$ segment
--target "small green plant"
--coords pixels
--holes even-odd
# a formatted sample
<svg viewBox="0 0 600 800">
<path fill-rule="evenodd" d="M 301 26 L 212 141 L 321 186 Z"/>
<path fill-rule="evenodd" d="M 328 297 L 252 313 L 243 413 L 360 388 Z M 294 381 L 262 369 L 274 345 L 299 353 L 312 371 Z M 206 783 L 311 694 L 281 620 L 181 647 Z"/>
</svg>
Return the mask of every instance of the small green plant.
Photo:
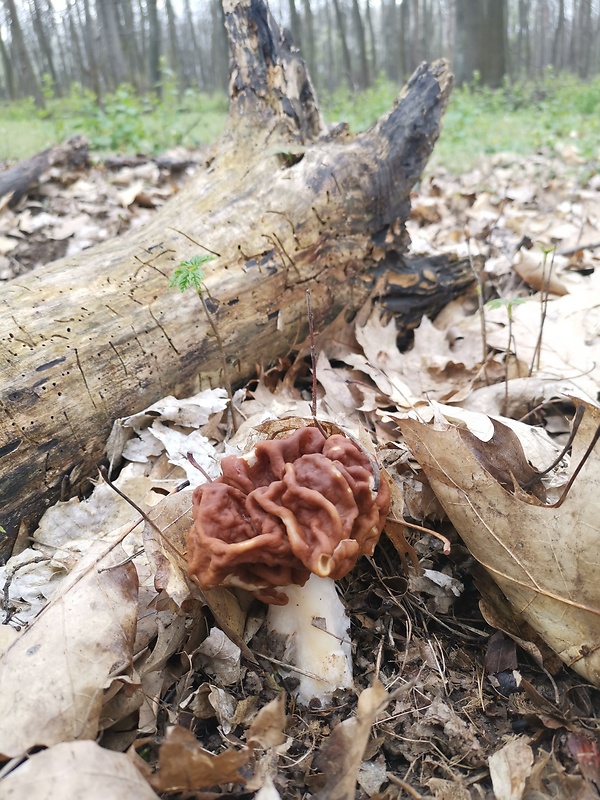
<svg viewBox="0 0 600 800">
<path fill-rule="evenodd" d="M 152 103 L 146 98 L 137 96 L 133 87 L 127 84 L 123 84 L 113 93 L 105 97 L 103 108 L 94 107 L 86 123 L 82 126 L 88 134 L 93 147 L 101 150 L 142 152 L 152 149 L 152 144 L 148 139 L 146 131 L 145 116 L 152 111 Z"/>
<path fill-rule="evenodd" d="M 543 254 L 542 271 L 542 289 L 540 293 L 540 328 L 530 367 L 529 376 L 531 376 L 535 368 L 540 369 L 541 363 L 541 355 L 543 331 L 546 319 L 554 262 L 554 258 L 556 254 L 556 246 L 549 247 L 542 244 L 540 246 Z M 549 265 L 548 264 L 548 255 L 552 255 Z"/>
<path fill-rule="evenodd" d="M 169 287 L 179 289 L 182 293 L 191 288 L 196 292 L 201 302 L 208 322 L 216 339 L 221 361 L 225 386 L 229 398 L 232 422 L 234 422 L 233 403 L 233 396 L 226 356 L 222 339 L 206 302 L 205 294 L 209 294 L 204 284 L 205 272 L 202 265 L 214 260 L 214 255 L 196 255 L 191 258 L 181 262 L 172 275 L 169 282 Z"/>
<path fill-rule="evenodd" d="M 506 308 L 508 319 L 508 341 L 505 362 L 505 396 L 503 413 L 508 417 L 509 383 L 509 369 L 511 348 L 518 365 L 517 349 L 512 330 L 513 318 L 513 308 L 526 302 L 528 302 L 529 298 L 518 297 L 516 298 L 497 298 L 489 301 L 485 304 L 485 308 L 492 310 L 500 308 Z"/>
<path fill-rule="evenodd" d="M 206 263 L 214 260 L 214 256 L 210 255 L 196 255 L 188 260 L 181 262 L 172 275 L 169 284 L 170 288 L 176 288 L 183 292 L 187 291 L 191 286 L 199 295 L 202 295 L 205 273 L 202 267 Z"/>
</svg>

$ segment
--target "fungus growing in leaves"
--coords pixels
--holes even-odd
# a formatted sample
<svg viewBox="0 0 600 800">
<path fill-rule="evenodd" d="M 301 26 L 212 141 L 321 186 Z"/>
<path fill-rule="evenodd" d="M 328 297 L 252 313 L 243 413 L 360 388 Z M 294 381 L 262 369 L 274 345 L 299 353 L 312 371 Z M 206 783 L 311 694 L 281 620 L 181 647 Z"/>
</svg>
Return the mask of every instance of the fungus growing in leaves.
<svg viewBox="0 0 600 800">
<path fill-rule="evenodd" d="M 193 522 L 188 541 L 188 572 L 204 589 L 220 585 L 245 588 L 271 606 L 267 622 L 272 630 L 288 637 L 287 661 L 300 671 L 299 701 L 307 703 L 315 696 L 324 704 L 336 688 L 348 688 L 352 682 L 348 618 L 332 582 L 347 575 L 361 555 L 373 553 L 389 509 L 389 489 L 371 458 L 353 441 L 338 433 L 327 438 L 317 427 L 301 427 L 285 437 L 263 441 L 243 457 L 229 456 L 222 460 L 222 477 L 196 488 L 193 497 Z"/>
</svg>

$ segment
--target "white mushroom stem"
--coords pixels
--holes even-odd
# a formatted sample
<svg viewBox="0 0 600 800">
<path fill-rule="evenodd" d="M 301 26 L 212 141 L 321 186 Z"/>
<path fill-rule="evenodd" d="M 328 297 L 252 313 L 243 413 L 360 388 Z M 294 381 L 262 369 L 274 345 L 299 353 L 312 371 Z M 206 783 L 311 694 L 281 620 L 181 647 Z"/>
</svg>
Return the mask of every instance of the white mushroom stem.
<svg viewBox="0 0 600 800">
<path fill-rule="evenodd" d="M 350 622 L 332 579 L 319 577 L 313 574 L 304 586 L 290 585 L 280 589 L 290 598 L 286 606 L 270 605 L 266 622 L 270 630 L 287 638 L 285 655 L 282 660 L 294 667 L 288 674 L 300 680 L 296 695 L 298 701 L 306 705 L 316 697 L 323 706 L 329 705 L 334 690 L 349 688 L 353 685 L 351 647 L 349 636 Z"/>
</svg>

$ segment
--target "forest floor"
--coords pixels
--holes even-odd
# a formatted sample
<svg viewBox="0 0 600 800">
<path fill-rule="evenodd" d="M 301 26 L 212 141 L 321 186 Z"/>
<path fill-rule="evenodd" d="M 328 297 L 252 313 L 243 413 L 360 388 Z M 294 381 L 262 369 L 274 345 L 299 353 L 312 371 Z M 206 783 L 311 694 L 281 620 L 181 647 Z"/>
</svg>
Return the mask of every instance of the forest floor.
<svg viewBox="0 0 600 800">
<path fill-rule="evenodd" d="M 195 485 L 203 479 L 184 458 L 194 440 L 202 452 L 201 465 L 214 476 L 220 453 L 245 449 L 251 427 L 269 417 L 310 417 L 310 374 L 305 346 L 235 395 L 237 413 L 244 422 L 234 435 L 227 425 L 226 394 L 216 389 L 185 401 L 170 400 L 119 424 L 128 435 L 117 487 L 151 514 L 172 547 L 167 551 L 150 524 L 132 529 L 139 515 L 101 482 L 87 500 L 62 503 L 46 512 L 29 548 L 0 569 L 4 617 L 0 642 L 3 695 L 22 698 L 0 721 L 0 752 L 14 757 L 36 744 L 52 745 L 0 772 L 0 794 L 36 799 L 33 774 L 65 797 L 85 796 L 87 773 L 107 797 L 282 798 L 425 798 L 539 800 L 561 797 L 589 800 L 600 795 L 600 699 L 598 670 L 587 660 L 600 645 L 597 623 L 586 627 L 598 615 L 597 510 L 600 462 L 584 436 L 600 422 L 594 405 L 600 393 L 600 179 L 573 149 L 558 156 L 498 154 L 459 176 L 434 166 L 414 190 L 409 228 L 414 254 L 448 252 L 485 260 L 480 294 L 474 289 L 417 329 L 412 350 L 397 351 L 394 326 L 369 306 L 351 323 L 341 319 L 317 336 L 320 415 L 356 433 L 364 425 L 374 438 L 380 464 L 391 478 L 397 514 L 421 528 L 383 536 L 373 558 L 363 559 L 339 587 L 350 614 L 356 689 L 336 695 L 332 709 L 304 708 L 289 699 L 284 709 L 281 688 L 292 688 L 260 654 L 259 639 L 243 639 L 243 630 L 259 626 L 262 612 L 223 589 L 207 607 L 185 580 L 176 553 L 189 528 L 189 492 L 163 496 L 187 478 Z M 202 168 L 202 152 L 177 152 L 169 158 L 188 165 L 177 173 L 152 161 L 53 174 L 15 208 L 0 214 L 0 281 L 140 226 L 181 187 L 192 170 Z M 506 574 L 518 559 L 529 598 L 519 619 L 489 577 L 489 571 Z M 579 674 L 563 665 L 554 652 L 562 635 L 552 627 L 562 615 L 580 638 Z M 519 455 L 539 469 L 550 465 L 573 429 L 572 451 L 544 479 L 543 500 L 520 475 Z M 435 471 L 436 434 L 454 435 L 459 424 L 469 432 L 451 441 L 456 465 Z M 42 646 L 66 656 L 49 662 L 44 675 L 28 670 L 25 655 Z M 479 521 L 452 515 L 449 491 L 463 486 Z M 544 531 L 554 524 L 541 516 L 552 500 L 561 502 L 561 535 L 550 543 Z M 90 647 L 89 630 L 94 634 L 93 666 L 74 677 L 74 653 Z M 516 532 L 540 549 L 516 557 Z M 577 553 L 577 581 L 566 589 L 571 553 Z M 101 664 L 125 664 L 110 682 Z M 480 443 L 502 441 L 503 459 Z M 576 417 L 577 397 L 587 401 L 584 418 Z M 221 630 L 240 631 L 238 647 Z"/>
</svg>

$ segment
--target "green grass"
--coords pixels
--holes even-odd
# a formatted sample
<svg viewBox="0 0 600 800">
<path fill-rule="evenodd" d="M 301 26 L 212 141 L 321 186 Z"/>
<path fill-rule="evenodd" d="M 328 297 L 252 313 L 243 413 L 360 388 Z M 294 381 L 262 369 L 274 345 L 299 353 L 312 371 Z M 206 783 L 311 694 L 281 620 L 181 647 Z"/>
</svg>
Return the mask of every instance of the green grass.
<svg viewBox="0 0 600 800">
<path fill-rule="evenodd" d="M 125 85 L 112 94 L 105 97 L 102 109 L 98 108 L 91 93 L 74 87 L 69 97 L 49 100 L 46 112 L 37 111 L 30 99 L 10 104 L 0 104 L 0 160 L 18 161 L 76 134 L 83 134 L 89 139 L 92 150 L 99 154 L 120 152 L 135 153 L 157 153 L 175 145 L 194 147 L 207 144 L 215 140 L 223 130 L 227 113 L 227 98 L 221 94 L 208 95 L 189 92 L 180 97 L 174 92 L 165 92 L 165 100 L 158 102 L 152 97 L 137 97 L 131 88 Z"/>
<path fill-rule="evenodd" d="M 517 83 L 493 92 L 477 84 L 454 90 L 443 123 L 443 129 L 431 162 L 446 167 L 457 174 L 474 166 L 482 156 L 506 151 L 521 155 L 537 152 L 559 154 L 565 145 L 575 145 L 583 159 L 595 163 L 600 155 L 600 78 L 585 83 L 567 75 L 549 76 L 535 83 Z M 0 159 L 19 160 L 76 133 L 85 133 L 96 153 L 131 152 L 157 153 L 173 145 L 197 146 L 212 142 L 224 128 L 228 100 L 222 95 L 211 96 L 188 92 L 179 98 L 172 85 L 165 85 L 163 102 L 137 96 L 125 85 L 106 98 L 103 111 L 97 108 L 90 93 L 75 89 L 68 98 L 49 100 L 47 115 L 41 115 L 29 101 L 0 106 Z M 370 89 L 357 96 L 344 89 L 320 98 L 328 122 L 347 121 L 353 131 L 364 130 L 389 109 L 400 88 L 380 78 Z"/>
<path fill-rule="evenodd" d="M 539 152 L 549 155 L 561 155 L 566 147 L 576 147 L 580 157 L 592 165 L 600 159 L 600 78 L 584 83 L 567 74 L 556 77 L 550 76 L 536 84 L 528 83 L 512 85 L 493 92 L 482 87 L 465 87 L 454 91 L 444 119 L 443 130 L 434 153 L 433 163 L 444 165 L 456 173 L 470 169 L 481 157 L 501 152 L 510 152 L 521 156 Z"/>
<path fill-rule="evenodd" d="M 566 145 L 574 145 L 583 159 L 593 162 L 600 158 L 600 77 L 588 82 L 582 82 L 569 75 L 547 75 L 543 80 L 505 85 L 502 89 L 493 91 L 476 84 L 454 89 L 443 122 L 442 132 L 433 152 L 432 164 L 444 166 L 454 173 L 464 172 L 476 165 L 483 156 L 504 152 L 526 155 L 534 153 L 559 154 Z M 324 113 L 330 121 L 347 120 L 355 131 L 366 129 L 382 114 L 388 112 L 398 88 L 381 78 L 375 85 L 358 97 L 343 88 L 323 100 Z"/>
</svg>

